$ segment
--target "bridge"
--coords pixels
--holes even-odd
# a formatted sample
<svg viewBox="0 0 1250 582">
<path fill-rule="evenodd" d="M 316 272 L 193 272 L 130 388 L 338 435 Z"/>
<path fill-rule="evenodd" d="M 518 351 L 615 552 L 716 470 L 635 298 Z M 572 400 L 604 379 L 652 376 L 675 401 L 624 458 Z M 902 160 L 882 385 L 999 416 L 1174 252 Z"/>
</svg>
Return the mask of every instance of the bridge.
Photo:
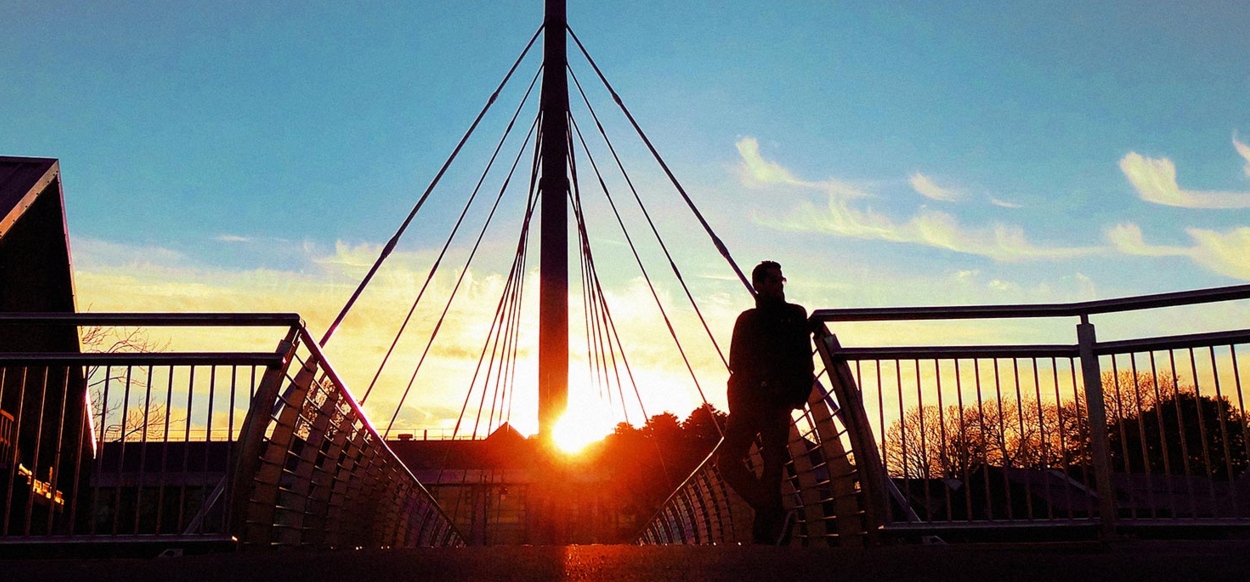
<svg viewBox="0 0 1250 582">
<path fill-rule="evenodd" d="M 653 508 L 621 525 L 620 511 L 584 491 L 601 486 L 580 469 L 540 452 L 522 468 L 447 466 L 447 459 L 475 448 L 507 447 L 508 424 L 531 218 L 540 220 L 536 450 L 545 451 L 567 406 L 569 385 L 569 208 L 581 263 L 593 372 L 624 401 L 625 354 L 596 272 L 573 150 L 578 143 L 605 195 L 609 189 L 569 107 L 570 92 L 566 43 L 571 37 L 653 155 L 655 150 L 564 20 L 563 2 L 548 0 L 546 20 L 499 86 L 504 87 L 540 35 L 544 38 L 538 115 L 517 152 L 535 147 L 518 247 L 483 350 L 484 378 L 467 390 L 481 398 L 468 440 L 458 430 L 442 443 L 394 429 L 411 381 L 386 425 L 364 413 L 391 350 L 368 386 L 348 388 L 326 348 L 439 181 L 436 176 L 326 332 L 318 338 L 295 313 L 78 313 L 74 301 L 58 161 L 0 157 L 0 402 L 0 550 L 51 555 L 179 555 L 244 550 L 241 557 L 212 562 L 242 568 L 253 558 L 278 563 L 272 549 L 370 550 L 369 560 L 400 560 L 421 548 L 421 561 L 470 576 L 533 562 L 536 577 L 578 558 L 640 578 L 659 578 L 654 569 L 628 570 L 640 560 L 673 573 L 689 563 L 766 570 L 772 549 L 729 550 L 750 542 L 751 510 L 722 481 L 709 450 Z M 935 559 L 924 550 L 871 553 L 896 544 L 955 545 L 961 542 L 1066 543 L 1067 568 L 1082 563 L 1086 542 L 1117 543 L 1124 539 L 1240 536 L 1250 524 L 1250 436 L 1242 379 L 1250 331 L 1239 326 L 1250 285 L 1076 303 L 813 310 L 816 383 L 806 407 L 794 413 L 783 489 L 785 506 L 798 516 L 788 546 L 857 553 L 794 554 L 817 564 L 852 561 L 881 572 L 900 554 L 915 568 Z M 1024 323 L 1037 336 L 1013 344 L 851 345 L 845 326 L 971 321 Z M 1210 329 L 1171 335 L 1099 339 L 1098 324 L 1119 331 L 1125 318 L 1151 318 L 1162 310 L 1184 310 Z M 168 329 L 193 338 L 228 332 L 244 338 L 197 349 L 136 349 L 127 329 Z M 610 541 L 640 546 L 708 546 L 658 555 L 655 548 L 475 551 L 480 546 Z M 657 153 L 655 157 L 730 270 L 751 294 L 750 283 Z M 1148 573 L 1162 558 L 1154 546 L 1120 546 L 1110 554 Z M 960 557 L 952 563 L 1023 564 L 1024 558 L 943 550 Z M 624 537 L 577 529 L 603 511 L 611 513 Z M 111 348 L 84 350 L 84 337 L 121 330 Z M 1193 568 L 1204 562 L 1189 552 L 1171 562 Z M 445 465 L 419 466 L 437 448 Z M 495 202 L 502 198 L 518 164 L 514 161 Z M 447 161 L 449 166 L 473 131 L 471 127 Z M 1057 342 L 1044 326 L 1070 334 Z M 466 554 L 488 565 L 459 563 Z M 716 414 L 702 399 L 717 432 Z"/>
</svg>

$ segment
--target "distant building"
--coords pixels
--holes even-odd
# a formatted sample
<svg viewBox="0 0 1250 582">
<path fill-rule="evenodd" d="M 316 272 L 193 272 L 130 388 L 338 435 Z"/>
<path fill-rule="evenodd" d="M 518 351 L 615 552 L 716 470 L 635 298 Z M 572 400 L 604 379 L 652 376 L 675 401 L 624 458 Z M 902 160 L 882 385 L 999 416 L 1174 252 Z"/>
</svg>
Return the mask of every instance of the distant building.
<svg viewBox="0 0 1250 582">
<path fill-rule="evenodd" d="M 552 458 L 537 439 L 527 439 L 506 423 L 483 440 L 423 440 L 404 433 L 387 444 L 432 494 L 471 545 L 628 543 L 641 527 L 639 516 L 627 515 L 607 485 L 608 473 L 596 464 L 568 465 Z"/>
</svg>

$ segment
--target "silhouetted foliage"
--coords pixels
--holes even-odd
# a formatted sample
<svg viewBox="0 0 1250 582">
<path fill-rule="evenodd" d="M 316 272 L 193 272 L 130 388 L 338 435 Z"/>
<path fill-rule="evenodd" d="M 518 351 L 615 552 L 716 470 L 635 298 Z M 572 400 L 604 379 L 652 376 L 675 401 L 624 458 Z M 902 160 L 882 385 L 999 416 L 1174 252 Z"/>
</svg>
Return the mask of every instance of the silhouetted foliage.
<svg viewBox="0 0 1250 582">
<path fill-rule="evenodd" d="M 720 433 L 715 422 L 723 423 L 726 415 L 710 407 L 695 409 L 683 422 L 674 414 L 666 412 L 652 416 L 641 428 L 623 422 L 616 425 L 614 432 L 604 440 L 598 452 L 598 464 L 609 472 L 609 486 L 613 497 L 620 503 L 624 514 L 632 516 L 635 527 L 639 527 L 656 512 L 671 493 L 706 459 L 720 439 Z"/>
<path fill-rule="evenodd" d="M 1207 476 L 1224 479 L 1239 475 L 1247 468 L 1248 460 L 1245 437 L 1247 430 L 1247 418 L 1226 399 L 1179 392 L 1157 402 L 1138 416 L 1131 416 L 1109 427 L 1110 453 L 1114 470 L 1135 473 Z"/>
<path fill-rule="evenodd" d="M 1059 403 L 1027 397 L 949 405 L 908 409 L 903 418 L 892 423 L 886 431 L 884 447 L 886 468 L 892 476 L 916 478 L 964 478 L 982 467 L 1039 468 L 1089 466 L 1091 461 L 1089 424 L 1084 394 L 1078 392 L 1074 399 Z M 1224 398 L 1197 395 L 1195 387 L 1180 384 L 1176 376 L 1145 373 L 1103 373 L 1102 384 L 1113 470 L 1120 472 L 1207 476 L 1222 478 L 1240 475 L 1250 464 L 1245 435 L 1250 431 L 1245 414 Z"/>
</svg>

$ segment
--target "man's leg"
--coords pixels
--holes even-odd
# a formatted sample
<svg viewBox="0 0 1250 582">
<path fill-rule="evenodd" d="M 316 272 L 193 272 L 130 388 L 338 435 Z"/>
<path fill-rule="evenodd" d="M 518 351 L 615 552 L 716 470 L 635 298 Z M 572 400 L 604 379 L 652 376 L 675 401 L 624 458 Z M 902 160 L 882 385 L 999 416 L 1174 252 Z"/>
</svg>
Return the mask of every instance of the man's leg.
<svg viewBox="0 0 1250 582">
<path fill-rule="evenodd" d="M 763 472 L 760 482 L 761 503 L 757 510 L 757 515 L 761 516 L 761 530 L 766 541 L 771 544 L 778 538 L 784 523 L 785 513 L 781 495 L 781 483 L 784 467 L 789 459 L 788 445 L 792 421 L 788 407 L 768 412 L 760 432 L 762 446 Z"/>
<path fill-rule="evenodd" d="M 757 420 L 741 412 L 730 413 L 726 424 L 725 437 L 717 453 L 716 464 L 722 478 L 731 488 L 758 512 L 757 506 L 762 501 L 761 490 L 758 479 L 745 465 L 744 461 L 759 429 Z"/>
</svg>

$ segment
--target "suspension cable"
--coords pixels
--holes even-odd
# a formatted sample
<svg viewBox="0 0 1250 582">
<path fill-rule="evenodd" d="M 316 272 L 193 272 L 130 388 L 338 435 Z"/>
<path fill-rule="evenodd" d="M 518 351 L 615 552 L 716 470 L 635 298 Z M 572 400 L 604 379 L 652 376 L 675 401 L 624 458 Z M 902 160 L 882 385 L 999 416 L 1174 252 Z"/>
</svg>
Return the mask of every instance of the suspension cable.
<svg viewBox="0 0 1250 582">
<path fill-rule="evenodd" d="M 532 220 L 533 213 L 537 203 L 537 155 L 535 155 L 531 170 L 530 180 L 528 190 L 526 210 L 523 220 L 516 253 L 513 262 L 513 269 L 509 278 L 509 284 L 515 278 L 520 280 L 523 285 L 524 278 L 524 262 L 527 255 L 529 231 Z M 466 414 L 468 405 L 472 397 L 477 372 L 480 368 L 481 359 L 475 372 L 474 381 L 471 381 L 455 425 L 453 429 L 452 440 L 458 435 Z M 514 330 L 519 327 L 516 323 L 520 305 L 519 292 L 510 304 L 510 308 L 513 312 L 511 326 Z M 445 449 L 443 460 L 440 464 L 437 480 L 440 481 L 450 458 L 450 449 Z M 539 123 L 534 146 L 537 153 L 542 137 L 541 125 Z M 510 357 L 515 360 L 515 344 Z M 505 293 L 501 294 L 501 303 L 507 294 L 505 286 Z M 509 377 L 509 383 L 513 381 L 515 377 Z M 488 336 L 487 343 L 490 341 Z M 510 409 L 508 415 L 510 417 Z"/>
<path fill-rule="evenodd" d="M 722 363 L 728 370 L 728 361 L 713 334 L 708 323 L 693 296 L 669 250 L 626 169 L 576 76 L 570 67 L 569 72 L 603 139 L 645 218 L 677 279 Z"/>
<path fill-rule="evenodd" d="M 533 77 L 527 90 L 516 109 L 479 179 L 429 271 L 427 276 L 388 349 L 360 401 L 362 405 L 367 400 L 394 351 L 446 254 L 486 178 L 494 164 L 507 138 L 510 134 L 542 71 L 541 66 Z"/>
<path fill-rule="evenodd" d="M 383 248 L 378 258 L 321 339 L 319 345 L 324 347 L 337 329 L 382 264 L 395 248 L 401 236 L 424 204 L 449 167 L 501 92 L 542 31 L 544 26 L 540 26 L 536 31 L 491 96 L 460 140 L 399 228 Z"/>
<path fill-rule="evenodd" d="M 436 338 L 445 320 L 455 296 L 468 273 L 470 267 L 491 222 L 505 193 L 522 155 L 531 137 L 535 134 L 540 116 L 536 116 L 535 120 L 503 183 L 487 217 L 469 254 L 464 268 L 450 294 L 447 302 L 434 328 L 423 352 L 417 364 L 384 434 L 388 435 L 412 387 L 416 377 Z"/>
<path fill-rule="evenodd" d="M 579 127 L 576 123 L 575 119 L 571 119 L 573 127 L 592 167 L 625 237 L 652 295 L 663 318 L 670 335 L 674 340 L 676 346 L 702 400 L 706 405 L 708 401 L 692 365 L 679 340 L 672 322 L 668 315 L 648 274 L 635 245 L 626 228 L 622 217 L 613 199 L 598 167 L 590 153 Z"/>
<path fill-rule="evenodd" d="M 711 239 L 718 250 L 735 272 L 748 291 L 754 296 L 755 291 L 747 278 L 730 255 L 727 247 L 711 228 L 675 176 L 624 104 L 621 98 L 610 84 L 596 63 L 591 57 L 575 33 L 566 26 L 567 31 L 600 79 L 642 140 L 687 204 Z"/>
<path fill-rule="evenodd" d="M 596 292 L 597 271 L 595 267 L 582 205 L 580 182 L 577 178 L 577 173 L 572 136 L 568 137 L 569 165 L 573 180 L 573 187 L 570 192 L 579 238 L 579 261 L 582 267 L 582 282 L 588 357 L 587 361 L 592 381 L 599 390 L 601 399 L 606 396 L 610 407 L 613 402 L 608 361 L 609 357 L 605 353 L 605 349 L 610 355 L 613 349 L 610 343 L 605 342 L 605 328 L 610 316 L 605 314 L 606 300 L 602 294 Z M 624 398 L 623 387 L 619 384 L 619 374 L 617 389 L 621 394 L 622 404 Z M 623 407 L 626 422 L 628 422 L 628 410 Z M 613 363 L 616 358 L 612 355 Z"/>
<path fill-rule="evenodd" d="M 632 387 L 644 420 L 648 417 L 645 406 L 624 351 L 624 347 L 620 340 L 596 269 L 590 247 L 588 232 L 585 223 L 584 215 L 579 205 L 575 210 L 581 243 L 581 252 L 586 258 L 589 273 L 588 286 L 595 297 L 603 324 L 603 334 L 606 338 L 607 350 L 612 362 L 611 368 L 615 377 L 625 423 L 629 423 L 629 414 L 624 395 L 624 384 L 621 380 L 619 368 L 624 367 Z M 619 349 L 621 357 L 621 367 L 616 364 L 616 354 Z M 615 336 L 616 344 L 614 348 L 612 341 Z M 597 345 L 603 345 L 603 339 Z M 610 380 L 605 383 L 610 385 Z"/>
</svg>

